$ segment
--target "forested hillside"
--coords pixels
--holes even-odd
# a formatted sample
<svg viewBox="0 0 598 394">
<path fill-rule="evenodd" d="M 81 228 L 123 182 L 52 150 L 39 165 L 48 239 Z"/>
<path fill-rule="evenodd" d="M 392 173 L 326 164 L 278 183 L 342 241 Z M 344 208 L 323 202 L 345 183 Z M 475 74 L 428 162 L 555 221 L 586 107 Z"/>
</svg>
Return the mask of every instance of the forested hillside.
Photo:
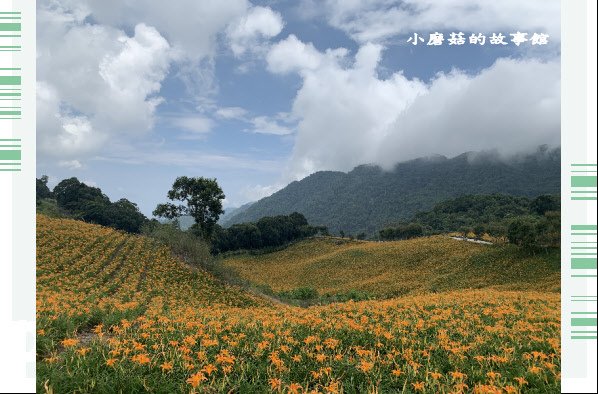
<svg viewBox="0 0 598 394">
<path fill-rule="evenodd" d="M 503 160 L 492 154 L 465 153 L 451 159 L 441 156 L 422 158 L 397 164 L 393 171 L 385 171 L 376 166 L 364 165 L 357 167 L 348 173 L 327 171 L 317 172 L 299 181 L 294 182 L 277 192 L 232 215 L 222 224 L 227 225 L 255 221 L 264 216 L 284 215 L 294 212 L 302 213 L 312 225 L 326 225 L 330 231 L 337 234 L 341 231 L 348 235 L 356 235 L 363 232 L 370 235 L 385 227 L 410 218 L 418 212 L 430 210 L 436 203 L 462 195 L 499 193 L 517 196 L 534 197 L 544 194 L 556 194 L 560 192 L 560 149 L 549 150 L 542 147 L 534 154 Z"/>
</svg>

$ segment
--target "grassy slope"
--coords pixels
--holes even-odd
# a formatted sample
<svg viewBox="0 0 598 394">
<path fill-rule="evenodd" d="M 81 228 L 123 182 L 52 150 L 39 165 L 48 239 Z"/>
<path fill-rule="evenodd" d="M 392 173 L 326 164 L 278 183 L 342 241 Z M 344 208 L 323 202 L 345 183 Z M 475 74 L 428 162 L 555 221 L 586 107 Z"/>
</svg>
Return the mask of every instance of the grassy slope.
<svg viewBox="0 0 598 394">
<path fill-rule="evenodd" d="M 172 256 L 170 250 L 149 238 L 128 234 L 109 228 L 69 219 L 57 219 L 38 214 L 37 219 L 37 326 L 45 330 L 45 335 L 38 338 L 38 352 L 44 354 L 60 340 L 69 335 L 87 330 L 99 323 L 111 324 L 123 318 L 133 319 L 151 309 L 169 309 L 169 304 L 200 308 L 214 306 L 254 306 L 266 304 L 263 300 L 248 294 L 235 287 L 225 285 L 204 271 L 191 268 Z"/>
<path fill-rule="evenodd" d="M 302 287 L 313 287 L 321 294 L 332 294 L 353 291 L 365 291 L 373 295 L 386 297 L 414 293 L 488 287 L 512 290 L 539 290 L 558 291 L 560 287 L 559 257 L 556 251 L 531 255 L 510 245 L 480 245 L 451 239 L 441 236 L 391 242 L 343 241 L 333 238 L 310 239 L 297 243 L 282 251 L 261 255 L 238 255 L 225 258 L 223 264 L 237 272 L 241 277 L 259 285 L 268 285 L 275 291 L 286 291 Z"/>
</svg>

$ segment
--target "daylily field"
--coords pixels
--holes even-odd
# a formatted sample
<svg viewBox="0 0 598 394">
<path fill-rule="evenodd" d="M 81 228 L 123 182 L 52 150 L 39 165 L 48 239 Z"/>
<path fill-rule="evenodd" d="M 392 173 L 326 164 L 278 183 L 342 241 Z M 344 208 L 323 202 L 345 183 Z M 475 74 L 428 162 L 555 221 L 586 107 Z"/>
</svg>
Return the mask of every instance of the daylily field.
<svg viewBox="0 0 598 394">
<path fill-rule="evenodd" d="M 59 393 L 128 393 L 143 392 L 166 393 L 390 393 L 394 392 L 425 393 L 473 392 L 478 393 L 560 392 L 560 294 L 545 290 L 465 289 L 406 295 L 398 298 L 339 303 L 302 308 L 279 304 L 224 284 L 203 271 L 189 267 L 154 240 L 72 220 L 50 218 L 40 215 L 37 219 L 37 370 L 38 392 Z"/>
</svg>

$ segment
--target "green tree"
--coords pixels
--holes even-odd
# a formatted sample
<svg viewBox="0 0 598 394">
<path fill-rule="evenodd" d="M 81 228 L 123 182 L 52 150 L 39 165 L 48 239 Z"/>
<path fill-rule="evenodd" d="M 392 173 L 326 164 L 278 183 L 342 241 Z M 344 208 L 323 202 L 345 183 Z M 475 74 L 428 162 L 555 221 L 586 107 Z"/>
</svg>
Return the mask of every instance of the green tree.
<svg viewBox="0 0 598 394">
<path fill-rule="evenodd" d="M 104 215 L 109 223 L 109 225 L 117 229 L 132 233 L 137 233 L 141 232 L 142 225 L 146 222 L 147 218 L 140 212 L 137 205 L 124 198 L 123 198 L 109 205 Z"/>
<path fill-rule="evenodd" d="M 513 220 L 509 225 L 507 234 L 509 242 L 527 249 L 533 249 L 538 244 L 538 219 L 535 217 L 529 216 L 525 216 Z"/>
<path fill-rule="evenodd" d="M 486 232 L 492 237 L 498 240 L 500 240 L 504 242 L 507 234 L 507 228 L 503 223 L 495 222 L 494 222 L 489 224 L 486 228 Z"/>
<path fill-rule="evenodd" d="M 40 178 L 36 180 L 36 200 L 39 201 L 46 198 L 50 198 L 52 197 L 52 193 L 48 187 L 47 185 L 48 181 L 48 176 L 44 175 Z"/>
<path fill-rule="evenodd" d="M 172 203 L 158 204 L 152 215 L 170 219 L 174 219 L 184 215 L 188 215 L 194 218 L 195 223 L 190 230 L 201 235 L 206 239 L 210 239 L 214 228 L 220 216 L 224 211 L 222 207 L 222 200 L 226 197 L 215 179 L 210 179 L 202 177 L 189 177 L 183 176 L 177 178 L 173 184 L 172 188 L 167 194 L 168 198 L 173 201 L 179 201 L 183 203 L 176 205 Z"/>
<path fill-rule="evenodd" d="M 545 211 L 543 218 L 539 222 L 537 226 L 538 238 L 539 245 L 545 248 L 556 248 L 560 247 L 561 231 L 561 215 L 560 211 Z"/>
<path fill-rule="evenodd" d="M 57 202 L 58 206 L 71 212 L 82 219 L 92 221 L 99 224 L 106 225 L 105 221 L 103 217 L 103 211 L 107 208 L 110 203 L 109 198 L 102 193 L 101 189 L 89 186 L 74 177 L 67 179 L 63 180 L 54 187 L 53 194 Z"/>
<path fill-rule="evenodd" d="M 478 224 L 473 227 L 473 231 L 476 239 L 481 240 L 486 231 L 486 227 L 482 224 Z"/>
<path fill-rule="evenodd" d="M 552 211 L 560 211 L 560 195 L 542 195 L 537 197 L 531 202 L 530 209 L 534 212 L 539 215 L 543 215 L 547 212 Z"/>
</svg>

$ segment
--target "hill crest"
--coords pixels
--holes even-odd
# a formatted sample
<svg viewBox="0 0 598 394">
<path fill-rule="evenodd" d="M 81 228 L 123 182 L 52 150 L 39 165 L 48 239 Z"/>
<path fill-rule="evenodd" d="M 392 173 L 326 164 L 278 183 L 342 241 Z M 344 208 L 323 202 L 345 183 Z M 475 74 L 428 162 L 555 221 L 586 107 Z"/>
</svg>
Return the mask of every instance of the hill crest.
<svg viewBox="0 0 598 394">
<path fill-rule="evenodd" d="M 299 181 L 292 182 L 284 188 L 252 204 L 244 210 L 232 214 L 221 222 L 224 226 L 257 220 L 264 216 L 286 215 L 295 212 L 302 213 L 311 224 L 327 226 L 331 232 L 337 234 L 342 230 L 347 234 L 356 235 L 360 233 L 372 234 L 385 227 L 409 218 L 418 212 L 430 209 L 437 203 L 447 199 L 469 194 L 487 194 L 500 193 L 518 196 L 533 197 L 543 194 L 555 194 L 560 192 L 560 149 L 548 149 L 541 147 L 534 154 L 513 156 L 508 162 L 494 152 L 467 152 L 455 157 L 432 156 L 399 163 L 390 171 L 386 171 L 378 166 L 369 164 L 358 166 L 346 173 L 338 171 L 322 171 L 314 173 Z"/>
</svg>

